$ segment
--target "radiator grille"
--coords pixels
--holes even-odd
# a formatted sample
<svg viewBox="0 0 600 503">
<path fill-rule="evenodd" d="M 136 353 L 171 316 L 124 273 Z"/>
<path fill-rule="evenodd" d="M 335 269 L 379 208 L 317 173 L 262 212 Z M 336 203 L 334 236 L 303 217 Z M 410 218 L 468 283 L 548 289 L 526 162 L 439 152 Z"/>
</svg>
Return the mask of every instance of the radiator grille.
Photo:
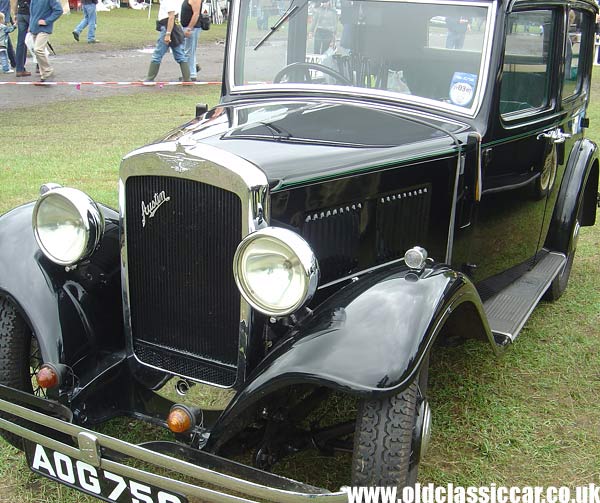
<svg viewBox="0 0 600 503">
<path fill-rule="evenodd" d="M 179 375 L 225 387 L 230 387 L 235 383 L 236 375 L 236 371 L 234 368 L 212 364 L 203 360 L 201 361 L 196 358 L 187 356 L 161 348 L 154 348 L 148 345 L 138 341 L 134 346 L 135 354 L 140 360 L 157 368 L 168 369 L 172 372 Z"/>
<path fill-rule="evenodd" d="M 215 362 L 222 366 L 236 367 L 239 341 L 240 295 L 232 275 L 233 255 L 242 235 L 241 224 L 241 201 L 235 193 L 195 181 L 171 177 L 142 176 L 128 178 L 126 182 L 127 271 L 134 352 L 140 360 L 174 373 L 224 385 L 228 378 L 218 376 L 212 371 L 197 370 L 203 375 L 191 375 L 194 359 L 200 364 L 203 359 L 209 365 Z"/>
</svg>

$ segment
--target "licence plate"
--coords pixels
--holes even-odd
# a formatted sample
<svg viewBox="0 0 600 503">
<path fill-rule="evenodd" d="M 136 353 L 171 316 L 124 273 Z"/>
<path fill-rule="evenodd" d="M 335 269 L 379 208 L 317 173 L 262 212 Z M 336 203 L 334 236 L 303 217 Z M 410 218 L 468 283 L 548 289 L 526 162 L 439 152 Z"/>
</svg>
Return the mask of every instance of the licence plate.
<svg viewBox="0 0 600 503">
<path fill-rule="evenodd" d="M 39 474 L 88 494 L 109 502 L 124 503 L 187 503 L 187 498 L 114 473 L 73 458 L 38 444 L 27 442 L 26 452 L 29 465 L 31 470 Z"/>
</svg>

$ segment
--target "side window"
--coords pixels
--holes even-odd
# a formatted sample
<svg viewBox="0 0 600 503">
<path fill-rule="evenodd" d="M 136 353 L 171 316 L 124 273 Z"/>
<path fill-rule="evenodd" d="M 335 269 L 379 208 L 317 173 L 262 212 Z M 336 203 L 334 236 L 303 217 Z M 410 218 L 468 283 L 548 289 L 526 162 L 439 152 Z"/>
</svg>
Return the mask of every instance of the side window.
<svg viewBox="0 0 600 503">
<path fill-rule="evenodd" d="M 589 43 L 590 37 L 591 23 L 590 16 L 581 11 L 570 9 L 568 17 L 568 32 L 564 54 L 565 54 L 565 69 L 562 94 L 563 100 L 578 94 L 581 90 L 585 60 L 584 56 L 590 49 L 585 46 Z"/>
<path fill-rule="evenodd" d="M 508 18 L 500 101 L 500 111 L 503 118 L 509 118 L 513 115 L 519 115 L 525 111 L 543 108 L 549 104 L 550 79 L 552 70 L 551 65 L 552 42 L 555 38 L 554 11 L 546 10 L 512 12 Z"/>
</svg>

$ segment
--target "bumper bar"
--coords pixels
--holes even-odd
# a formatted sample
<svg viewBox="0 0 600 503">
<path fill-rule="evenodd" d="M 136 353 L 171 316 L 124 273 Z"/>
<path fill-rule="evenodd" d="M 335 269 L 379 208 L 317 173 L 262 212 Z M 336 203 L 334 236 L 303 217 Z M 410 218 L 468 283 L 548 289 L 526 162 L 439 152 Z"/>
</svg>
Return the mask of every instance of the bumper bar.
<svg viewBox="0 0 600 503">
<path fill-rule="evenodd" d="M 39 410 L 69 410 L 61 405 L 0 385 L 0 410 L 30 422 L 34 428 L 43 427 L 57 433 L 59 438 L 65 436 L 78 440 L 76 447 L 15 423 L 5 418 L 0 418 L 0 428 L 71 457 L 123 476 L 132 478 L 177 493 L 215 503 L 256 503 L 255 498 L 281 503 L 323 502 L 330 503 L 346 503 L 348 499 L 347 493 L 342 491 L 333 493 L 289 479 L 251 468 L 199 450 L 194 459 L 203 463 L 203 467 L 156 451 L 161 450 L 185 455 L 187 450 L 184 445 L 179 453 L 175 447 L 169 449 L 161 448 L 157 445 L 147 444 L 151 449 L 129 443 L 73 424 L 13 402 L 25 403 Z M 123 456 L 145 462 L 159 469 L 165 469 L 214 488 L 204 487 L 131 467 L 102 456 L 108 450 Z M 244 478 L 214 470 L 215 467 L 234 474 L 241 473 Z"/>
</svg>

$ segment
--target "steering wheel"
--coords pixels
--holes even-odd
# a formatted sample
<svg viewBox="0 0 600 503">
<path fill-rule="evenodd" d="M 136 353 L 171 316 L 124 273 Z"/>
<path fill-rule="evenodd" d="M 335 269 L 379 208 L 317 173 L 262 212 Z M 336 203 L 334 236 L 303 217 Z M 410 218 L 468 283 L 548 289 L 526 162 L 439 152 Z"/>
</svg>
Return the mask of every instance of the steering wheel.
<svg viewBox="0 0 600 503">
<path fill-rule="evenodd" d="M 314 70 L 319 71 L 332 77 L 341 83 L 352 86 L 352 82 L 344 76 L 331 68 L 317 63 L 309 62 L 293 62 L 282 69 L 274 76 L 274 83 L 280 83 L 283 77 L 292 70 L 299 69 L 304 69 L 304 82 L 308 82 L 312 81 L 309 70 Z"/>
</svg>

